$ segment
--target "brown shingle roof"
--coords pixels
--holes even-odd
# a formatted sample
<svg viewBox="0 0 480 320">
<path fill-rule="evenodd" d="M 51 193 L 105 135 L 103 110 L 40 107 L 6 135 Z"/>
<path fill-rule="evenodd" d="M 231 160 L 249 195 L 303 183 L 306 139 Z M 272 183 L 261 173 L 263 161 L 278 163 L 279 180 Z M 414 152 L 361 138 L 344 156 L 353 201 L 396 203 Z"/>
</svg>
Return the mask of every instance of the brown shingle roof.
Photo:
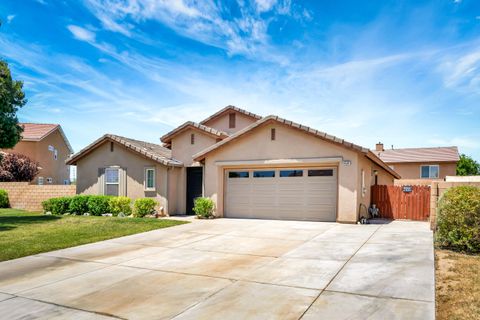
<svg viewBox="0 0 480 320">
<path fill-rule="evenodd" d="M 400 176 L 373 153 L 368 149 L 318 130 L 290 121 L 274 115 L 271 115 L 264 118 L 239 131 L 225 139 L 205 149 L 193 156 L 195 161 L 199 161 L 205 158 L 206 154 L 207 154 L 236 139 L 257 127 L 258 127 L 267 122 L 272 121 L 278 122 L 305 132 L 332 143 L 343 146 L 347 148 L 363 154 L 372 161 L 383 168 L 393 176 L 400 179 Z"/>
<path fill-rule="evenodd" d="M 383 151 L 374 151 L 384 162 L 389 163 L 418 162 L 455 162 L 459 161 L 459 157 L 458 148 L 454 146 L 450 147 L 441 147 L 419 148 L 388 149 Z"/>
<path fill-rule="evenodd" d="M 172 158 L 170 150 L 160 145 L 148 142 L 133 139 L 111 134 L 106 134 L 77 153 L 71 156 L 66 162 L 69 165 L 75 165 L 78 160 L 88 154 L 105 141 L 111 141 L 116 142 L 124 146 L 128 149 L 156 162 L 166 165 L 177 166 L 183 166 L 182 162 Z"/>
<path fill-rule="evenodd" d="M 200 124 L 190 121 L 188 121 L 161 137 L 160 140 L 165 143 L 169 143 L 173 137 L 187 129 L 192 128 L 201 131 L 218 138 L 223 138 L 221 139 L 228 137 L 228 133 Z"/>
<path fill-rule="evenodd" d="M 59 124 L 51 124 L 29 123 L 18 123 L 23 127 L 23 131 L 21 135 L 23 141 L 40 141 L 58 129 L 71 153 L 73 153 L 73 149 L 70 144 L 63 130 Z"/>
<path fill-rule="evenodd" d="M 200 122 L 200 124 L 204 124 L 214 119 L 219 117 L 225 113 L 227 112 L 234 111 L 241 113 L 256 120 L 262 119 L 262 117 L 258 115 L 245 110 L 231 105 L 230 105 L 223 108 L 217 112 L 205 119 Z"/>
</svg>

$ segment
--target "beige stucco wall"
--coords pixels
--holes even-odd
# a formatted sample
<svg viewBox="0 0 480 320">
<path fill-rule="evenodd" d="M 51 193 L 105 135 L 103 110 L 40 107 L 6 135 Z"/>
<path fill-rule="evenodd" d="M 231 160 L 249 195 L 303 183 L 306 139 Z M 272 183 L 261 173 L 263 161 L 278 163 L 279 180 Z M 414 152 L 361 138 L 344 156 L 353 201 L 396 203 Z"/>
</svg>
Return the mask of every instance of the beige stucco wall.
<svg viewBox="0 0 480 320">
<path fill-rule="evenodd" d="M 229 128 L 229 113 L 226 113 L 220 117 L 216 118 L 204 123 L 204 125 L 226 132 L 230 134 L 234 133 L 248 126 L 257 121 L 256 119 L 247 116 L 239 112 L 232 111 L 231 113 L 236 113 L 236 124 L 235 128 Z"/>
<path fill-rule="evenodd" d="M 446 176 L 456 175 L 456 162 L 443 163 L 433 162 L 431 163 L 388 163 L 389 166 L 393 166 L 394 170 L 399 173 L 402 179 L 420 179 L 420 169 L 421 165 L 439 165 L 439 180 L 444 180 Z"/>
<path fill-rule="evenodd" d="M 308 166 L 338 166 L 338 179 L 339 183 L 337 207 L 337 222 L 357 222 L 358 202 L 357 194 L 358 190 L 359 172 L 358 153 L 310 135 L 285 125 L 273 122 L 264 125 L 243 136 L 237 140 L 218 149 L 207 155 L 205 162 L 205 196 L 211 197 L 216 203 L 217 216 L 223 216 L 224 200 L 224 170 L 233 166 L 220 166 L 215 163 L 219 161 L 261 160 L 270 159 L 326 158 L 335 157 L 341 157 L 345 160 L 350 160 L 352 165 L 346 166 L 340 162 L 332 163 L 309 163 Z M 270 129 L 276 127 L 276 140 L 271 142 Z M 301 163 L 289 165 L 298 167 Z M 243 164 L 236 167 L 248 167 Z M 371 192 L 368 187 L 367 193 Z M 286 167 L 282 163 L 281 167 Z"/>
<path fill-rule="evenodd" d="M 149 197 L 154 198 L 159 202 L 159 206 L 164 208 L 164 213 L 169 214 L 177 210 L 175 201 L 167 202 L 167 196 L 171 196 L 167 193 L 167 188 L 171 191 L 176 189 L 177 177 L 177 173 L 178 169 L 167 167 L 129 151 L 122 145 L 114 143 L 114 151 L 110 152 L 110 142 L 107 141 L 82 158 L 77 163 L 77 193 L 86 194 L 99 194 L 98 175 L 99 168 L 114 166 L 119 166 L 125 169 L 127 174 L 127 196 L 133 199 L 144 197 Z M 156 191 L 144 191 L 144 172 L 147 167 L 156 167 Z"/>
<path fill-rule="evenodd" d="M 44 183 L 47 184 L 47 178 L 51 177 L 53 180 L 52 184 L 64 184 L 64 180 L 69 180 L 70 176 L 69 166 L 64 163 L 70 154 L 68 147 L 59 130 L 57 130 L 52 133 L 40 141 L 36 142 L 32 141 L 21 141 L 12 149 L 6 149 L 3 151 L 26 155 L 33 160 L 38 162 L 41 168 L 37 176 L 32 183 L 38 183 L 37 178 L 40 177 L 44 177 Z M 49 145 L 53 146 L 54 148 L 58 150 L 58 156 L 56 161 L 54 158 L 54 153 L 48 150 Z"/>
</svg>

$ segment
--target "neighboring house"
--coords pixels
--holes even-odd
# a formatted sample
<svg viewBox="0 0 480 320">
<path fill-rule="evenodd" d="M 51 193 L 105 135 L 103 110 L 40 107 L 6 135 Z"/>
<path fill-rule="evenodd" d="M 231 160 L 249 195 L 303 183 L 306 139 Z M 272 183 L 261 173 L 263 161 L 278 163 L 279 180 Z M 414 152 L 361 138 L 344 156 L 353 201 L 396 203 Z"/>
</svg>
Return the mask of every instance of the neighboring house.
<svg viewBox="0 0 480 320">
<path fill-rule="evenodd" d="M 4 152 L 22 154 L 27 156 L 33 160 L 39 163 L 40 168 L 39 173 L 32 182 L 36 184 L 70 184 L 70 172 L 69 167 L 65 162 L 73 152 L 73 150 L 60 125 L 55 124 L 20 123 L 24 130 L 21 139 L 13 149 L 3 149 Z"/>
<path fill-rule="evenodd" d="M 375 153 L 404 179 L 417 179 L 444 180 L 446 176 L 455 176 L 457 163 L 460 159 L 457 146 L 447 147 L 415 148 L 389 149 L 385 150 L 382 143 L 377 143 Z"/>
<path fill-rule="evenodd" d="M 162 145 L 149 143 L 107 134 L 70 158 L 66 164 L 77 165 L 77 193 L 124 195 L 134 198 L 151 197 L 158 199 L 163 212 L 170 215 L 192 213 L 193 201 L 198 196 L 210 197 L 216 203 L 216 215 L 225 217 L 356 222 L 361 215 L 365 215 L 370 202 L 370 187 L 374 184 L 393 184 L 394 179 L 401 177 L 377 157 L 372 151 L 341 139 L 299 124 L 273 116 L 262 117 L 232 106 L 228 106 L 199 123 L 187 122 L 161 137 Z"/>
</svg>

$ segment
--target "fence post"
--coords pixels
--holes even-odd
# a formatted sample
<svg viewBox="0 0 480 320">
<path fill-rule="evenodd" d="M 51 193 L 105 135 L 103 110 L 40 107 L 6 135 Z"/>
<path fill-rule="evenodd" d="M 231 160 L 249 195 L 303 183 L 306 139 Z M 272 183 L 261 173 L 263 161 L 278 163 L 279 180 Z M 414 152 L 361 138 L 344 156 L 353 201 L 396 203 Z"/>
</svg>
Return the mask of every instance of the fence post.
<svg viewBox="0 0 480 320">
<path fill-rule="evenodd" d="M 435 230 L 436 228 L 437 208 L 439 193 L 438 186 L 438 182 L 436 181 L 432 181 L 431 185 L 430 196 L 430 226 L 431 230 Z"/>
</svg>

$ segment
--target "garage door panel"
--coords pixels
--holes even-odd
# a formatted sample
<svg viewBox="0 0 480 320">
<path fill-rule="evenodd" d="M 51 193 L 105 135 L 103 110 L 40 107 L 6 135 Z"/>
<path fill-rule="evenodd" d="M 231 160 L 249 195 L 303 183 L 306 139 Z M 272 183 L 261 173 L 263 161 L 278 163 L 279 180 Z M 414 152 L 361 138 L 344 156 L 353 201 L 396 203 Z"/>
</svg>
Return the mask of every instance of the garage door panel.
<svg viewBox="0 0 480 320">
<path fill-rule="evenodd" d="M 336 205 L 337 183 L 335 168 L 329 168 L 334 176 L 307 176 L 308 169 L 295 168 L 297 176 L 280 176 L 280 171 L 285 169 L 270 169 L 242 169 L 238 171 L 250 171 L 249 178 L 230 178 L 227 170 L 226 191 L 225 216 L 232 217 L 303 220 L 336 221 Z M 275 177 L 254 177 L 253 171 L 275 171 Z"/>
</svg>

